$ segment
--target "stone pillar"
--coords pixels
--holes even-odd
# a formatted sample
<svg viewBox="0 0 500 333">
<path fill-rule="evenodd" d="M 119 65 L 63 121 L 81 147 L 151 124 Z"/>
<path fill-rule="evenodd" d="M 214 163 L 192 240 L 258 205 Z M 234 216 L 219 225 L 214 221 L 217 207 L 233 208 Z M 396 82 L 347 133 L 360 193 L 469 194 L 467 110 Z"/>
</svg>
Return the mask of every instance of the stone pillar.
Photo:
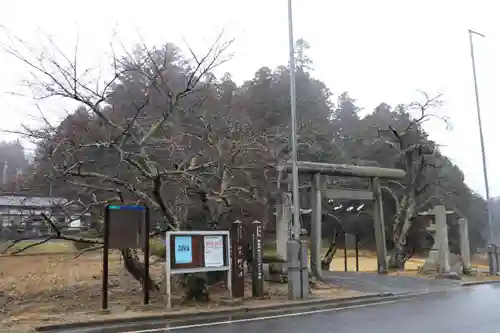
<svg viewBox="0 0 500 333">
<path fill-rule="evenodd" d="M 291 222 L 292 217 L 291 206 L 291 194 L 287 192 L 281 192 L 280 197 L 280 202 L 276 206 L 276 254 L 278 259 L 285 261 L 287 261 L 287 244 L 289 236 L 289 226 Z"/>
<path fill-rule="evenodd" d="M 460 218 L 458 221 L 459 225 L 460 237 L 460 246 L 461 256 L 463 264 L 463 269 L 464 273 L 469 273 L 471 270 L 471 264 L 470 247 L 468 227 L 468 221 L 464 218 Z"/>
<path fill-rule="evenodd" d="M 436 235 L 435 242 L 437 242 L 438 254 L 438 269 L 441 274 L 450 272 L 449 257 L 448 231 L 446 219 L 446 209 L 444 205 L 438 205 L 433 208 L 433 212 L 435 217 L 436 225 Z"/>
<path fill-rule="evenodd" d="M 313 274 L 316 278 L 320 279 L 322 278 L 321 261 L 321 248 L 322 238 L 321 234 L 322 222 L 322 195 L 320 185 L 320 175 L 321 174 L 317 173 L 312 176 L 311 189 L 311 205 L 312 209 L 311 224 L 311 239 L 310 243 L 311 261 L 311 270 Z"/>
<path fill-rule="evenodd" d="M 496 245 L 490 244 L 487 248 L 488 258 L 490 271 L 490 275 L 497 275 L 499 270 L 498 263 L 498 249 Z"/>
<path fill-rule="evenodd" d="M 252 257 L 252 297 L 262 297 L 264 294 L 263 259 L 262 232 L 262 223 L 259 221 L 254 221 L 252 224 Z"/>
<path fill-rule="evenodd" d="M 377 258 L 378 274 L 388 274 L 388 265 L 387 252 L 385 232 L 385 228 L 382 198 L 379 179 L 375 177 L 371 179 L 371 186 L 374 196 L 374 206 L 373 210 L 374 214 L 374 221 L 375 237 L 377 252 Z"/>
</svg>

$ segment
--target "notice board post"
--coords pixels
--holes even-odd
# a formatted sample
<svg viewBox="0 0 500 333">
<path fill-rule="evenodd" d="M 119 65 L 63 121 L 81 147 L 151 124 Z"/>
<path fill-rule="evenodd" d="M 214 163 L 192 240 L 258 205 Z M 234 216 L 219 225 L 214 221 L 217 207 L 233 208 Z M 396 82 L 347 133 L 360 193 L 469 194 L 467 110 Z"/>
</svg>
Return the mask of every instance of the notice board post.
<svg viewBox="0 0 500 333">
<path fill-rule="evenodd" d="M 143 249 L 144 255 L 145 273 L 143 277 L 144 284 L 143 293 L 143 300 L 144 304 L 149 304 L 149 230 L 150 228 L 148 207 L 144 205 L 129 205 L 119 204 L 117 205 L 106 205 L 104 215 L 104 229 L 102 275 L 101 305 L 102 309 L 108 309 L 108 287 L 109 265 L 109 249 L 124 249 L 128 248 L 137 249 Z"/>
<path fill-rule="evenodd" d="M 259 221 L 254 221 L 252 224 L 252 264 L 252 297 L 262 297 L 264 293 L 263 278 L 263 257 L 262 234 L 262 223 Z"/>
<path fill-rule="evenodd" d="M 218 271 L 226 271 L 228 293 L 230 298 L 232 298 L 232 269 L 230 249 L 230 232 L 222 230 L 214 230 L 212 231 L 168 231 L 166 234 L 166 256 L 167 260 L 166 269 L 166 282 L 167 304 L 168 309 L 172 307 L 171 294 L 171 276 L 174 274 L 181 274 L 205 272 Z"/>
<path fill-rule="evenodd" d="M 232 291 L 233 297 L 237 297 L 240 298 L 244 297 L 244 264 L 245 258 L 243 244 L 243 222 L 237 220 L 232 223 L 231 234 L 231 243 L 232 277 Z"/>
</svg>

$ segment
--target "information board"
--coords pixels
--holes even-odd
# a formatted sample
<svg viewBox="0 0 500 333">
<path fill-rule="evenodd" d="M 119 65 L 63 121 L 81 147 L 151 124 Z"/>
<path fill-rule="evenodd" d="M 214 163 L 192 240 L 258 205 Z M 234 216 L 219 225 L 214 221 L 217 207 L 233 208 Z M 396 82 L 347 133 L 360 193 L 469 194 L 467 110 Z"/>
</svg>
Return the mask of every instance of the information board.
<svg viewBox="0 0 500 333">
<path fill-rule="evenodd" d="M 220 267 L 224 266 L 224 255 L 223 236 L 204 236 L 204 257 L 205 267 Z"/>
<path fill-rule="evenodd" d="M 215 271 L 227 271 L 227 285 L 230 297 L 232 294 L 232 283 L 231 285 L 232 267 L 230 249 L 230 235 L 229 231 L 223 230 L 212 230 L 208 231 L 168 231 L 166 234 L 166 256 L 167 260 L 166 269 L 166 290 L 168 297 L 167 305 L 171 308 L 171 290 L 170 277 L 174 274 L 180 274 Z"/>
</svg>

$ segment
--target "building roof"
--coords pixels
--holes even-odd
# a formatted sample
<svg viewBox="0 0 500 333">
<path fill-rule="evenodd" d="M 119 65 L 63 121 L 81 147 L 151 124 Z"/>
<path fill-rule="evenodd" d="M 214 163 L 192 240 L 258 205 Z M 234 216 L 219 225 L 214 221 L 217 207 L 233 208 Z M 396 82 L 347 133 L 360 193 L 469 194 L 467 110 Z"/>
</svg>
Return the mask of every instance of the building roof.
<svg viewBox="0 0 500 333">
<path fill-rule="evenodd" d="M 63 205 L 69 202 L 67 199 L 58 197 L 38 197 L 18 196 L 8 195 L 4 196 L 0 195 L 0 206 L 19 207 L 50 207 L 58 205 Z"/>
</svg>

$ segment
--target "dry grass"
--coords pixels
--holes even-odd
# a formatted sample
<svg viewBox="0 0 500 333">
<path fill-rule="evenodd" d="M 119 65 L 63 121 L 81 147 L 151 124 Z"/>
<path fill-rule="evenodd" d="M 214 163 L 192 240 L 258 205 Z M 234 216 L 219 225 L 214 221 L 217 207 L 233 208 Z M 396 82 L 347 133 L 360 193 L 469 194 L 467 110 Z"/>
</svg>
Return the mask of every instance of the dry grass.
<svg viewBox="0 0 500 333">
<path fill-rule="evenodd" d="M 377 262 L 376 255 L 373 251 L 359 250 L 359 256 L 358 263 L 360 272 L 373 272 L 377 271 Z M 339 249 L 336 254 L 330 266 L 330 270 L 335 271 L 344 271 L 345 268 L 344 263 L 344 251 L 341 249 Z M 425 263 L 425 259 L 419 258 L 413 258 L 408 260 L 406 264 L 406 270 L 415 271 Z M 356 271 L 356 265 L 355 250 L 347 250 L 347 267 L 348 271 Z"/>
<path fill-rule="evenodd" d="M 377 261 L 376 257 L 372 257 L 360 256 L 358 266 L 359 264 L 359 272 L 372 272 L 377 271 Z M 424 263 L 425 259 L 412 259 L 406 262 L 406 270 L 415 271 Z M 335 271 L 344 271 L 344 258 L 336 257 L 332 262 L 330 266 L 330 270 Z M 356 261 L 354 256 L 352 257 L 348 257 L 347 261 L 347 265 L 348 271 L 356 271 Z"/>
<path fill-rule="evenodd" d="M 74 253 L 75 249 L 73 243 L 71 242 L 60 240 L 62 241 L 50 241 L 30 248 L 22 252 L 23 254 L 56 253 Z M 6 253 L 9 254 L 22 249 L 32 244 L 36 243 L 36 241 L 27 240 L 15 244 L 12 248 L 8 249 Z M 6 242 L 4 243 L 0 243 L 0 253 L 3 253 L 10 243 Z"/>
<path fill-rule="evenodd" d="M 377 271 L 377 261 L 376 256 L 373 252 L 365 251 L 360 251 L 359 256 L 359 272 L 372 272 Z M 407 261 L 405 267 L 405 272 L 398 272 L 397 275 L 416 275 L 420 267 L 424 265 L 426 258 L 414 257 Z M 330 270 L 335 271 L 344 271 L 344 255 L 343 251 L 338 251 L 330 266 Z M 472 257 L 472 266 L 476 269 L 488 269 L 488 265 L 487 258 L 482 255 L 478 255 Z M 348 271 L 355 271 L 356 267 L 355 252 L 350 250 L 347 253 L 347 265 Z"/>
<path fill-rule="evenodd" d="M 4 324 L 31 321 L 43 314 L 57 315 L 80 311 L 89 311 L 100 310 L 101 273 L 102 258 L 100 253 L 93 253 L 74 259 L 72 254 L 23 256 L 0 256 L 0 321 Z M 140 304 L 141 300 L 140 286 L 124 272 L 117 254 L 110 254 L 109 301 L 112 306 L 118 305 L 124 308 L 130 307 Z M 152 273 L 157 276 L 161 273 L 158 268 L 153 268 Z"/>
</svg>

